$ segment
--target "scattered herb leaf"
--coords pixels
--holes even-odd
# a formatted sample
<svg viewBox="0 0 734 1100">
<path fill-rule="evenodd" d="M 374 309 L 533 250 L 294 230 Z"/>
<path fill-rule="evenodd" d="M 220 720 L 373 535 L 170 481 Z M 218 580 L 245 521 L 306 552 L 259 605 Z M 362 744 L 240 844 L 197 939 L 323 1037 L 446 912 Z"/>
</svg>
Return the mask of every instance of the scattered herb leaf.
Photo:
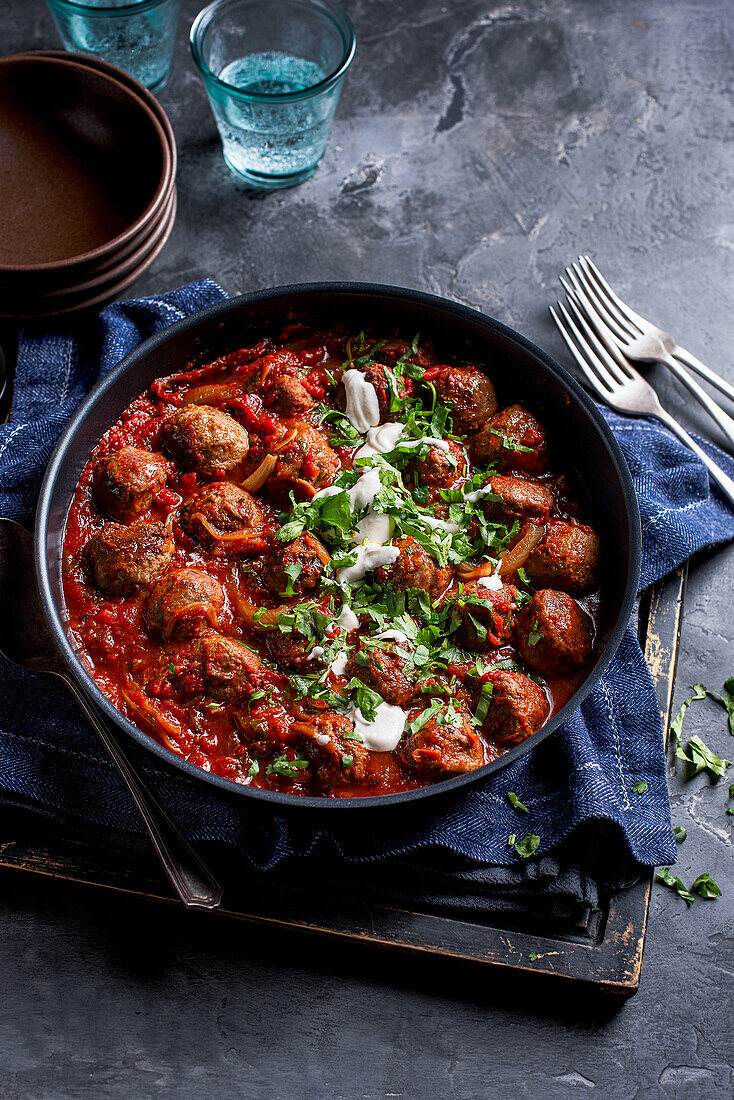
<svg viewBox="0 0 734 1100">
<path fill-rule="evenodd" d="M 710 899 L 722 896 L 722 891 L 709 874 L 704 872 L 697 877 L 693 883 L 691 888 L 692 892 L 696 893 L 704 899 Z"/>
<path fill-rule="evenodd" d="M 514 792 L 508 791 L 507 794 L 507 798 L 513 808 L 524 813 L 529 813 L 528 807 L 522 803 Z"/>
<path fill-rule="evenodd" d="M 539 847 L 541 838 L 537 834 L 528 833 L 522 840 L 514 844 L 515 851 L 523 859 L 528 859 L 536 853 Z"/>
</svg>

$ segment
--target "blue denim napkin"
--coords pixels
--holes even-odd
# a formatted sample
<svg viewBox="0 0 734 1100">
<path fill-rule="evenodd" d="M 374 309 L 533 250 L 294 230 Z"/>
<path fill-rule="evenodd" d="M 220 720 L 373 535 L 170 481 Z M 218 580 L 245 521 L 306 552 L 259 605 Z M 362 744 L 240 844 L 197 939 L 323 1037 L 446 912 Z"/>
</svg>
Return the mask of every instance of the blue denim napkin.
<svg viewBox="0 0 734 1100">
<path fill-rule="evenodd" d="M 476 904 L 502 909 L 509 889 L 531 894 L 571 876 L 567 894 L 590 906 L 588 881 L 556 853 L 587 845 L 593 834 L 593 862 L 600 867 L 609 853 L 625 856 L 627 868 L 673 862 L 677 852 L 671 828 L 662 732 L 656 696 L 634 630 L 629 628 L 601 683 L 560 731 L 500 773 L 451 799 L 384 814 L 348 816 L 340 823 L 310 814 L 281 815 L 211 789 L 159 764 L 134 743 L 128 749 L 173 816 L 196 842 L 223 845 L 250 868 L 269 869 L 307 855 L 361 865 L 389 859 L 433 876 L 434 890 L 457 903 L 472 895 Z M 102 311 L 95 325 L 56 335 L 24 334 L 20 341 L 13 408 L 8 422 L 0 427 L 0 513 L 31 525 L 40 479 L 62 427 L 89 389 L 144 338 L 194 311 L 226 296 L 214 282 L 205 280 L 158 297 L 115 304 Z M 144 838 L 138 816 L 110 763 L 61 687 L 3 663 L 0 691 L 0 803 L 23 805 L 122 844 L 143 845 Z M 659 579 L 698 550 L 734 538 L 734 513 L 710 487 L 705 467 L 666 430 L 651 420 L 625 418 L 603 409 L 630 465 L 640 503 L 643 528 L 642 588 Z M 511 834 L 537 833 L 541 840 L 537 859 L 524 864 L 507 841 Z M 734 461 L 702 440 L 702 444 L 734 478 Z M 530 813 L 518 814 L 507 801 L 507 791 L 514 791 Z M 436 886 L 436 877 L 453 875 L 454 888 Z M 632 790 L 641 779 L 648 783 L 644 796 Z M 479 883 L 476 867 L 488 868 Z"/>
</svg>

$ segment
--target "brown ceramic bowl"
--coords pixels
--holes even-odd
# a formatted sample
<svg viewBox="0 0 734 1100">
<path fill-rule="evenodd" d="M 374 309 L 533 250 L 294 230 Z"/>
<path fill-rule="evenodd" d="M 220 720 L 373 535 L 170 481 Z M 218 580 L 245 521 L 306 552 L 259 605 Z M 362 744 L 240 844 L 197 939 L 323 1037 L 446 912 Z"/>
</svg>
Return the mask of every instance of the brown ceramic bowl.
<svg viewBox="0 0 734 1100">
<path fill-rule="evenodd" d="M 153 230 L 132 253 L 123 259 L 100 271 L 93 271 L 90 278 L 46 292 L 34 291 L 31 294 L 0 288 L 0 302 L 15 300 L 20 303 L 26 299 L 44 305 L 62 301 L 71 295 L 90 295 L 110 285 L 118 283 L 127 275 L 137 270 L 164 237 L 168 237 L 175 216 L 177 201 L 177 195 L 174 187 L 160 218 L 156 219 Z"/>
<path fill-rule="evenodd" d="M 176 213 L 177 199 L 175 187 L 171 196 L 169 211 L 154 239 L 141 249 L 136 265 L 131 268 L 128 262 L 112 272 L 67 290 L 45 295 L 10 295 L 0 290 L 0 319 L 10 319 L 28 321 L 59 317 L 89 309 L 98 308 L 110 302 L 135 282 L 152 264 L 162 251 L 173 229 Z"/>
<path fill-rule="evenodd" d="M 20 55 L 0 60 L 0 205 L 3 210 L 4 231 L 0 244 L 0 279 L 5 287 L 11 278 L 14 289 L 38 287 L 61 286 L 75 283 L 107 260 L 116 261 L 122 250 L 145 237 L 170 200 L 175 166 L 175 148 L 154 110 L 131 87 L 98 68 L 55 57 Z"/>
<path fill-rule="evenodd" d="M 149 250 L 157 243 L 165 229 L 176 201 L 175 185 L 170 190 L 163 208 L 142 234 L 137 234 L 122 249 L 97 263 L 43 273 L 43 277 L 32 280 L 19 280 L 13 275 L 0 276 L 0 300 L 14 300 L 23 301 L 43 299 L 84 288 L 94 280 L 118 277 L 136 267 Z"/>
</svg>

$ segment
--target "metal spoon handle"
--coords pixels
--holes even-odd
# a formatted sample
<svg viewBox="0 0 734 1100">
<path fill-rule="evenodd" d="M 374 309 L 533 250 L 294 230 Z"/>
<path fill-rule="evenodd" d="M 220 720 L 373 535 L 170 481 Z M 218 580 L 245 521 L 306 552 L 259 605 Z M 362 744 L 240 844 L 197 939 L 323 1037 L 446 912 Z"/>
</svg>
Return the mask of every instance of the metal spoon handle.
<svg viewBox="0 0 734 1100">
<path fill-rule="evenodd" d="M 162 866 L 177 895 L 188 908 L 216 909 L 221 902 L 222 888 L 159 803 L 145 786 L 104 721 L 78 684 L 72 678 L 57 673 L 67 686 L 100 739 L 122 778 L 139 811 Z"/>
</svg>

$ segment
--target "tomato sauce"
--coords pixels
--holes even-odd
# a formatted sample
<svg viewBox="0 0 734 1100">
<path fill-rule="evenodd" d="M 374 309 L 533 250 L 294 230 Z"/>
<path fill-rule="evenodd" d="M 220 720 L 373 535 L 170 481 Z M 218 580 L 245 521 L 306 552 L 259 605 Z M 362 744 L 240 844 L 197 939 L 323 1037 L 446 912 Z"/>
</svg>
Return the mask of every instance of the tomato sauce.
<svg viewBox="0 0 734 1100">
<path fill-rule="evenodd" d="M 331 784 L 319 775 L 319 735 L 308 743 L 315 751 L 303 754 L 304 725 L 330 710 L 330 702 L 301 696 L 299 673 L 274 658 L 268 630 L 256 621 L 263 608 L 276 614 L 315 601 L 332 620 L 339 614 L 339 591 L 335 583 L 297 596 L 270 591 L 263 556 L 235 530 L 230 536 L 214 526 L 215 545 L 207 545 L 182 521 L 183 509 L 212 481 L 173 456 L 165 441 L 165 424 L 175 412 L 190 405 L 221 409 L 249 434 L 249 452 L 240 464 L 216 477 L 239 487 L 252 482 L 268 456 L 277 463 L 262 485 L 251 491 L 258 504 L 257 546 L 277 547 L 270 561 L 278 562 L 278 532 L 299 507 L 353 468 L 354 455 L 364 439 L 350 439 L 339 380 L 344 369 L 362 369 L 352 341 L 342 332 L 311 332 L 297 327 L 283 332 L 278 343 L 267 338 L 204 367 L 159 380 L 135 400 L 98 443 L 82 473 L 67 517 L 63 557 L 64 593 L 72 642 L 101 690 L 130 721 L 168 749 L 204 770 L 237 782 L 272 790 L 340 797 L 384 794 L 423 786 L 449 774 L 411 770 L 397 751 L 369 751 L 361 774 L 351 781 L 352 741 L 343 742 L 344 777 Z M 206 660 L 202 666 L 199 640 L 213 629 L 203 621 L 191 637 L 168 639 L 152 633 L 145 615 L 152 584 L 119 595 L 100 589 L 91 570 L 88 547 L 111 521 L 95 501 L 94 478 L 99 462 L 129 447 L 165 454 L 166 483 L 136 522 L 159 524 L 173 537 L 167 572 L 191 568 L 212 577 L 225 595 L 216 617 L 216 635 L 242 643 L 258 659 L 249 699 L 232 702 L 208 687 Z M 423 371 L 428 382 L 443 368 L 429 348 L 410 355 L 410 345 L 394 340 L 381 347 L 374 339 L 366 367 L 379 360 L 389 367 L 405 358 L 414 376 Z M 477 703 L 475 686 L 463 677 L 478 653 L 465 652 L 454 659 L 459 678 L 442 668 L 436 680 L 469 711 Z M 584 677 L 585 667 L 541 678 L 549 717 L 568 700 Z M 476 722 L 483 763 L 498 757 L 508 745 L 483 733 Z M 483 659 L 494 664 L 519 660 L 510 640 L 483 652 Z M 349 675 L 337 670 L 326 674 L 323 686 L 337 695 L 348 690 Z M 351 653 L 370 624 L 362 608 L 359 628 L 344 634 Z M 558 516 L 575 516 L 579 507 L 567 494 L 558 503 Z M 450 579 L 439 599 L 460 589 L 449 562 Z M 434 697 L 429 693 L 405 708 L 411 716 Z M 424 498 L 439 501 L 439 512 L 447 510 L 434 486 Z M 404 475 L 420 497 L 419 474 Z M 416 380 L 406 377 L 403 393 L 416 391 Z M 591 596 L 585 611 L 595 619 L 597 602 Z M 522 587 L 517 574 L 502 579 Z M 421 668 L 412 674 L 416 681 L 427 674 Z M 549 471 L 538 479 L 549 483 Z"/>
</svg>

